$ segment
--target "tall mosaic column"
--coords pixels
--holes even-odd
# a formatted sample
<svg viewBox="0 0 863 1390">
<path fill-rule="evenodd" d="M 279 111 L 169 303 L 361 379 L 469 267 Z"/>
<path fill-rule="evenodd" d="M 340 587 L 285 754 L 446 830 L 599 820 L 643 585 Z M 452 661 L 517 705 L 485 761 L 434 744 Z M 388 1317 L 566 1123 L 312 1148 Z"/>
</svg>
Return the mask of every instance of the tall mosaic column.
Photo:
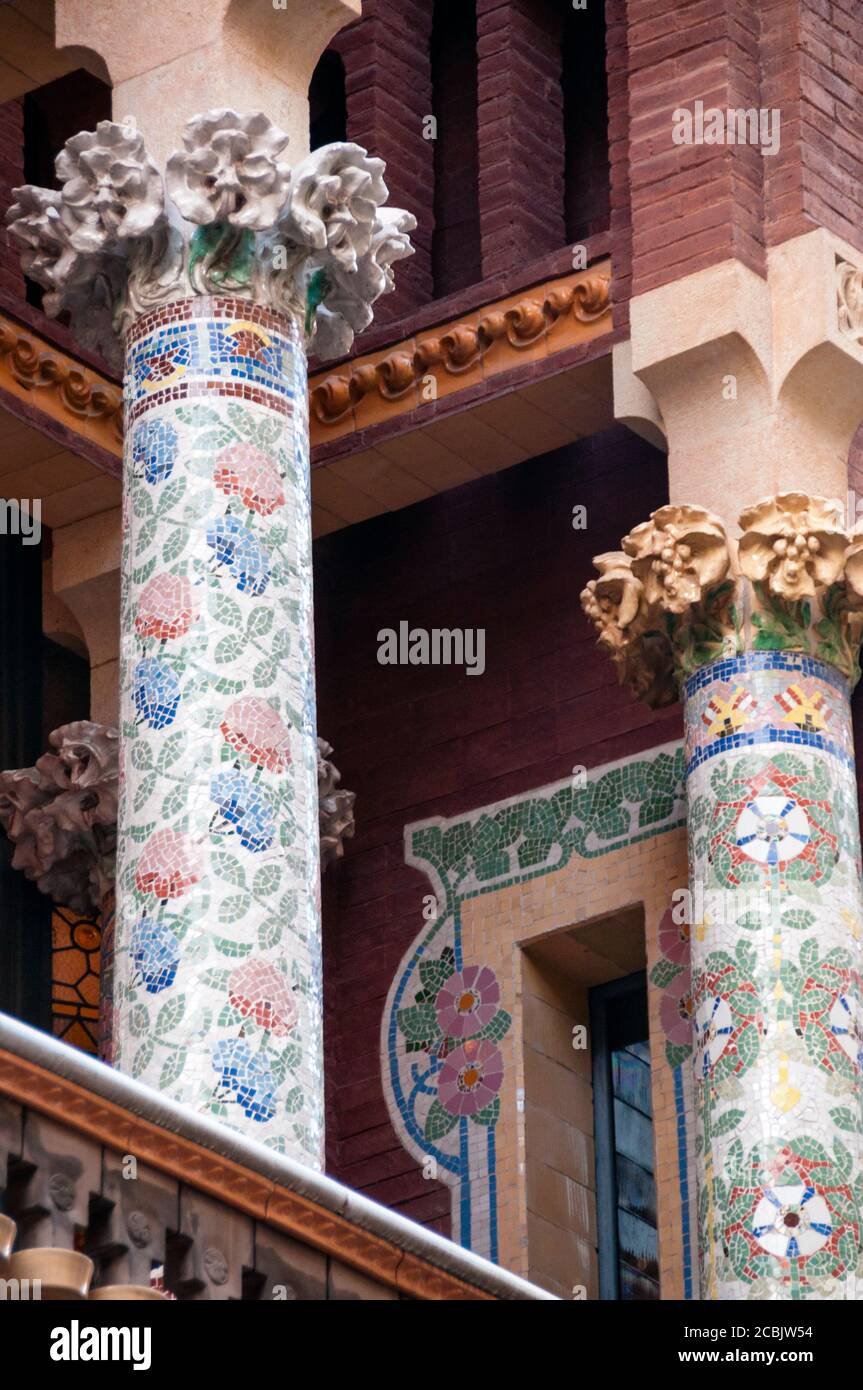
<svg viewBox="0 0 863 1390">
<path fill-rule="evenodd" d="M 861 1109 L 863 923 L 859 823 L 850 705 L 863 619 L 863 539 L 842 529 L 840 504 L 789 493 L 749 507 L 740 518 L 741 539 L 730 540 L 719 517 L 692 506 L 666 506 L 622 540 L 623 551 L 597 557 L 600 576 L 587 587 L 582 600 L 623 680 L 654 705 L 684 699 L 690 891 L 675 907 L 676 920 L 690 922 L 692 993 L 681 1002 L 692 1018 L 701 1293 L 704 1299 L 862 1299 L 863 1295 L 863 1115 Z"/>
<path fill-rule="evenodd" d="M 288 139 L 262 114 L 218 110 L 191 119 L 162 179 L 135 127 L 107 122 L 70 140 L 56 162 L 61 191 L 20 188 L 9 218 L 28 273 L 46 286 L 50 311 L 68 310 L 80 341 L 124 361 L 125 421 L 121 638 L 120 787 L 112 1036 L 114 1065 L 178 1100 L 309 1164 L 321 1164 L 323 1136 L 318 789 L 314 680 L 306 350 L 325 356 L 343 353 L 371 318 L 374 298 L 393 287 L 392 262 L 410 253 L 412 216 L 384 205 L 383 164 L 352 144 L 324 146 L 291 170 L 281 159 Z"/>
</svg>

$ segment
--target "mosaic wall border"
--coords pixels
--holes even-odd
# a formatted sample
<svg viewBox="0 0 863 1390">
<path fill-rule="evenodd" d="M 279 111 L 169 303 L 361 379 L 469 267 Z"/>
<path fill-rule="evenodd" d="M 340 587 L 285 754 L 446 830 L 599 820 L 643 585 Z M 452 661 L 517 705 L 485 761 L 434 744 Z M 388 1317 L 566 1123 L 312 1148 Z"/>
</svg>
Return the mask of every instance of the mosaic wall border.
<svg viewBox="0 0 863 1390">
<path fill-rule="evenodd" d="M 591 771 L 582 786 L 569 779 L 450 818 L 434 817 L 404 826 L 405 861 L 425 872 L 433 888 L 431 913 L 401 961 L 390 988 L 382 1022 L 381 1051 L 384 1090 L 393 1124 L 407 1150 L 424 1166 L 432 1160 L 439 1178 L 452 1188 L 454 1240 L 494 1260 L 498 1258 L 496 1131 L 502 1120 L 499 1097 L 504 1067 L 498 1045 L 509 1032 L 512 1020 L 500 1004 L 500 988 L 487 964 L 463 958 L 462 910 L 466 900 L 531 881 L 564 868 L 574 856 L 587 861 L 685 826 L 684 747 L 674 742 L 641 757 L 605 764 Z M 686 1104 L 682 1075 L 675 1077 L 676 1118 L 683 1190 L 684 1251 L 690 1250 L 690 1207 L 686 1174 Z M 691 1266 L 686 1271 L 687 1295 L 692 1287 Z"/>
</svg>

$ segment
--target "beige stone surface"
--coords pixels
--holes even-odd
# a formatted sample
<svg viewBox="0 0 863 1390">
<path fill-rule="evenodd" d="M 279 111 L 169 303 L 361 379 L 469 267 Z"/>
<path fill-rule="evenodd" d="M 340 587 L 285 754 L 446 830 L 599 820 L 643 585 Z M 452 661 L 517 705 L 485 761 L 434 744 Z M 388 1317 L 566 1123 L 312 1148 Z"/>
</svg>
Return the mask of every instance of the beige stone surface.
<svg viewBox="0 0 863 1390">
<path fill-rule="evenodd" d="M 738 261 L 730 260 L 641 295 L 632 300 L 630 355 L 619 348 L 615 358 L 615 400 L 617 416 L 648 437 L 662 424 L 668 447 L 670 501 L 697 504 L 720 514 L 733 533 L 739 510 L 769 494 L 799 490 L 845 501 L 847 486 L 847 462 L 851 441 L 863 415 L 863 347 L 841 330 L 837 300 L 837 266 L 842 260 L 860 268 L 863 256 L 822 228 L 769 249 L 767 278 L 762 279 Z"/>
<path fill-rule="evenodd" d="M 150 155 L 161 165 L 179 144 L 179 132 L 186 119 L 203 110 L 228 106 L 238 110 L 263 110 L 289 134 L 292 163 L 308 152 L 308 85 L 317 60 L 335 32 L 361 14 L 361 0 L 284 0 L 284 7 L 275 8 L 271 0 L 208 0 L 205 5 L 183 0 L 56 0 L 56 36 L 58 46 L 73 44 L 88 48 L 103 60 L 114 88 L 113 113 L 116 120 L 135 117 L 145 134 Z"/>
</svg>

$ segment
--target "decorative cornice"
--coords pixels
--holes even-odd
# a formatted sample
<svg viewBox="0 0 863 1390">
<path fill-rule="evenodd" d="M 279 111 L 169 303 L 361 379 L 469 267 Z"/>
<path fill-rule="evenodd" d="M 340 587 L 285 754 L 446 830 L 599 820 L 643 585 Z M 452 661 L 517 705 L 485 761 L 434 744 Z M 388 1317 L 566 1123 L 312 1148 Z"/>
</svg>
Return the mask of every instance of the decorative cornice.
<svg viewBox="0 0 863 1390">
<path fill-rule="evenodd" d="M 863 528 L 848 533 L 841 524 L 842 504 L 800 493 L 787 493 L 764 499 L 744 511 L 738 520 L 742 535 L 735 545 L 720 519 L 701 508 L 682 505 L 664 506 L 622 540 L 622 552 L 609 552 L 594 559 L 601 574 L 582 591 L 582 607 L 599 632 L 599 643 L 615 663 L 620 680 L 653 707 L 670 702 L 681 682 L 700 666 L 748 651 L 798 651 L 836 667 L 853 685 L 859 677 L 858 653 L 863 632 Z"/>
<path fill-rule="evenodd" d="M 20 399 L 28 399 L 34 391 L 41 396 L 40 406 L 61 418 L 69 417 L 68 422 L 74 427 L 86 422 L 89 436 L 113 453 L 120 454 L 123 430 L 122 392 L 106 379 L 80 366 L 78 362 L 29 330 L 0 315 L 0 384 Z"/>
<path fill-rule="evenodd" d="M 122 363 L 122 337 L 133 322 L 148 311 L 195 294 L 231 294 L 303 320 L 311 350 L 321 357 L 344 355 L 351 347 L 354 335 L 371 323 L 373 301 L 394 288 L 393 263 L 413 253 L 408 235 L 417 223 L 405 210 L 385 207 L 384 164 L 353 143 L 339 142 L 315 150 L 292 169 L 281 159 L 288 137 L 261 112 L 242 113 L 220 108 L 191 117 L 182 131 L 183 149 L 168 157 L 164 181 L 133 122 L 104 122 L 69 139 L 56 160 L 59 191 L 27 185 L 17 189 L 7 215 L 10 237 L 20 247 L 24 271 L 46 288 L 44 307 L 49 316 L 67 312 L 79 343 L 100 352 L 111 365 Z"/>
<path fill-rule="evenodd" d="M 118 730 L 88 721 L 78 721 L 55 730 L 49 737 L 55 752 L 45 754 L 30 768 L 0 772 L 0 824 L 15 847 L 11 867 L 20 870 L 55 902 L 86 914 L 101 911 L 106 892 L 114 886 L 116 870 L 118 771 Z M 344 855 L 344 841 L 354 835 L 355 793 L 340 789 L 341 775 L 330 759 L 333 749 L 324 739 L 318 738 L 318 783 L 321 872 Z"/>
<path fill-rule="evenodd" d="M 0 1093 L 120 1154 L 133 1154 L 139 1160 L 296 1239 L 339 1260 L 385 1286 L 420 1299 L 493 1300 L 493 1295 L 406 1251 L 369 1230 L 291 1190 L 191 1140 L 156 1125 L 72 1082 L 9 1052 L 0 1050 Z"/>
<path fill-rule="evenodd" d="M 429 376 L 449 380 L 448 391 L 458 384 L 458 379 L 480 370 L 492 350 L 502 350 L 517 366 L 519 355 L 545 341 L 550 354 L 595 336 L 595 324 L 606 317 L 611 331 L 610 266 L 605 262 L 587 271 L 540 288 L 539 292 L 527 291 L 515 305 L 510 299 L 487 306 L 469 321 L 430 330 L 417 338 L 398 343 L 372 360 L 351 365 L 338 372 L 317 374 L 310 380 L 310 403 L 313 416 L 324 428 L 339 426 L 354 412 L 357 428 L 363 427 L 366 401 L 404 402 L 405 409 L 413 409 L 418 384 Z"/>
</svg>

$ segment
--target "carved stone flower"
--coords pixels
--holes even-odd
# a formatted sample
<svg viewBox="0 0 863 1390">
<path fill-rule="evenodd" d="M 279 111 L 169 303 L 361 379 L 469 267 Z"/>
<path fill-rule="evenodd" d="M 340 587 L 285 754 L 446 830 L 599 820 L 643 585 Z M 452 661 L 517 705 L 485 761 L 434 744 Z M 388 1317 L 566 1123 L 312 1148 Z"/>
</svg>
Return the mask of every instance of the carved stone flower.
<svg viewBox="0 0 863 1390">
<path fill-rule="evenodd" d="M 859 598 L 863 598 L 863 523 L 859 523 L 851 532 L 844 562 L 845 575 L 848 588 Z"/>
<path fill-rule="evenodd" d="M 287 239 L 320 251 L 326 250 L 333 261 L 349 272 L 357 271 L 359 258 L 369 251 L 375 230 L 378 210 L 387 199 L 387 189 L 383 179 L 384 161 L 369 156 L 363 148 L 353 143 L 337 142 L 312 151 L 294 170 L 288 214 L 281 229 Z"/>
<path fill-rule="evenodd" d="M 355 830 L 354 808 L 356 793 L 340 789 L 341 775 L 330 759 L 333 749 L 327 741 L 318 736 L 318 759 L 317 763 L 321 868 L 322 874 L 330 863 L 344 855 L 344 839 L 353 837 Z"/>
<path fill-rule="evenodd" d="M 176 152 L 169 158 L 166 168 L 166 182 L 169 194 L 185 219 L 203 225 L 227 221 L 236 227 L 264 231 L 275 223 L 286 201 L 291 177 L 289 166 L 278 159 L 288 142 L 288 136 L 260 111 L 242 114 L 229 109 L 216 109 L 192 118 L 185 126 L 183 136 L 184 151 Z"/>
<path fill-rule="evenodd" d="M 311 352 L 322 358 L 341 356 L 350 351 L 354 336 L 370 324 L 373 318 L 372 304 L 383 294 L 391 292 L 396 287 L 392 266 L 396 261 L 411 256 L 414 252 L 409 233 L 417 226 L 415 216 L 403 209 L 383 207 L 378 210 L 368 250 L 358 258 L 354 270 L 347 269 L 339 259 L 330 260 L 326 252 L 321 252 L 315 261 L 323 264 L 326 277 L 326 292 L 316 314 L 315 329 Z"/>
<path fill-rule="evenodd" d="M 590 580 L 580 596 L 583 611 L 598 629 L 598 643 L 610 653 L 617 651 L 632 639 L 632 634 L 628 631 L 638 614 L 643 592 L 642 583 L 633 575 L 630 557 L 622 552 L 607 552 L 594 558 L 593 564 L 601 571 L 599 578 Z"/>
<path fill-rule="evenodd" d="M 744 533 L 739 542 L 740 567 L 744 575 L 754 582 L 766 583 L 772 596 L 790 600 L 814 596 L 818 588 L 828 587 L 841 577 L 848 539 L 841 525 L 841 510 L 838 503 L 800 493 L 787 493 L 765 499 L 744 511 L 738 521 Z"/>
<path fill-rule="evenodd" d="M 62 200 L 59 192 L 32 185 L 26 185 L 13 190 L 13 202 L 5 215 L 10 238 L 20 247 L 22 267 L 26 275 L 48 289 L 56 291 L 61 287 L 74 253 L 70 248 L 69 231 L 61 218 Z"/>
<path fill-rule="evenodd" d="M 622 542 L 623 549 L 632 559 L 632 571 L 642 582 L 649 606 L 659 605 L 668 612 L 681 614 L 724 578 L 728 571 L 730 561 L 724 526 L 719 518 L 702 508 L 680 504 L 670 504 L 653 513 L 650 520 L 636 527 Z"/>
<path fill-rule="evenodd" d="M 0 823 L 15 846 L 12 865 L 37 882 L 39 889 L 60 903 L 84 913 L 98 907 L 113 881 L 116 834 L 118 770 L 117 731 L 88 721 L 78 721 L 54 731 L 49 738 L 55 750 L 38 758 L 35 767 L 0 773 Z"/>
<path fill-rule="evenodd" d="M 70 244 L 80 252 L 97 252 L 123 239 L 145 235 L 162 220 L 164 199 L 162 177 L 147 153 L 141 136 L 133 126 L 104 121 L 99 123 L 95 132 L 82 132 L 70 138 L 56 160 L 57 177 L 62 181 L 63 219 L 69 229 Z"/>
</svg>

